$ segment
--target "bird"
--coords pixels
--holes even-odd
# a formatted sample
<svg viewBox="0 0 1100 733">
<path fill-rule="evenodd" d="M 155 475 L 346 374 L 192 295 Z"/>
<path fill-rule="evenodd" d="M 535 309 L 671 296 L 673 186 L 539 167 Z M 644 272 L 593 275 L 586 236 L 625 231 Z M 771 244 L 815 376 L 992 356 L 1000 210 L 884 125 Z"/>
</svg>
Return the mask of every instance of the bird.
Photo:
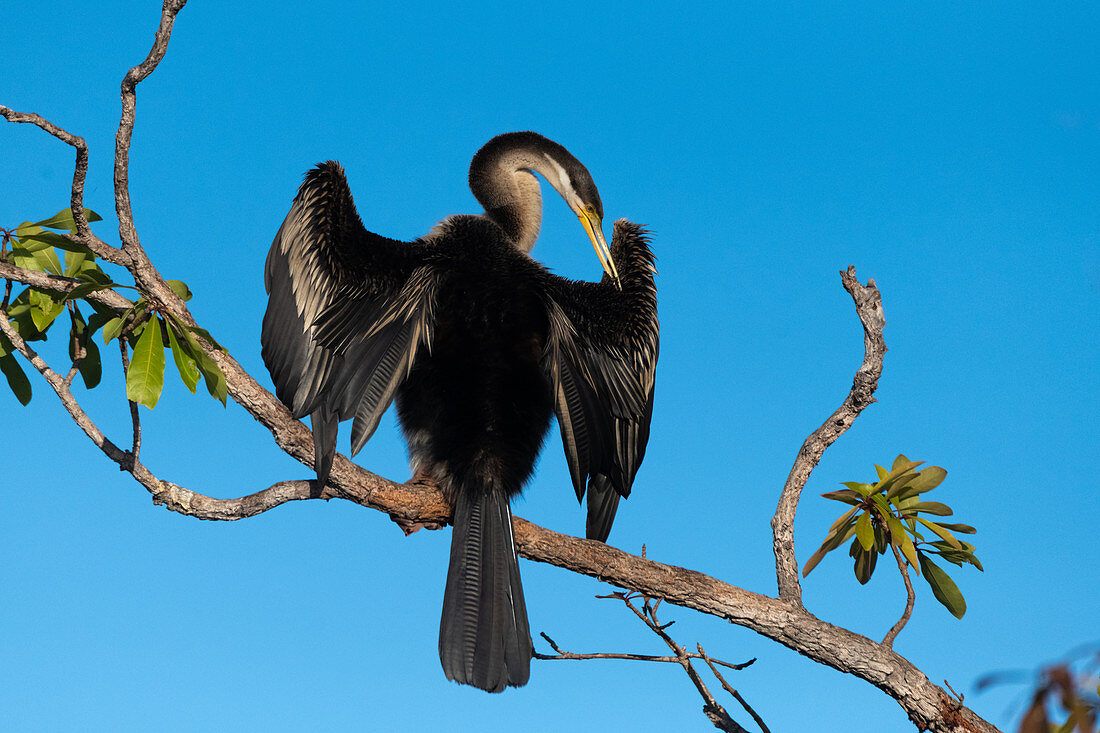
<svg viewBox="0 0 1100 733">
<path fill-rule="evenodd" d="M 473 156 L 467 180 L 484 213 L 451 215 L 410 243 L 368 232 L 361 222 L 342 166 L 331 160 L 308 171 L 271 246 L 264 269 L 269 302 L 262 323 L 262 354 L 279 398 L 297 419 L 310 415 L 315 445 L 316 496 L 328 479 L 335 453 L 338 422 L 352 419 L 351 456 L 372 436 L 383 413 L 394 400 L 415 480 L 429 480 L 440 486 L 453 506 L 453 532 L 440 627 L 439 656 L 447 679 L 495 693 L 528 683 L 533 647 L 514 542 L 510 504 L 529 479 L 554 415 L 557 420 L 577 501 L 587 498 L 586 538 L 606 542 L 621 498 L 628 496 L 645 453 L 650 431 L 659 340 L 654 259 L 647 230 L 624 219 L 615 223 L 610 247 L 602 234 L 603 205 L 589 170 L 561 145 L 535 132 L 512 132 L 493 137 Z M 539 174 L 580 219 L 604 270 L 599 283 L 559 277 L 531 257 L 543 215 Z"/>
</svg>

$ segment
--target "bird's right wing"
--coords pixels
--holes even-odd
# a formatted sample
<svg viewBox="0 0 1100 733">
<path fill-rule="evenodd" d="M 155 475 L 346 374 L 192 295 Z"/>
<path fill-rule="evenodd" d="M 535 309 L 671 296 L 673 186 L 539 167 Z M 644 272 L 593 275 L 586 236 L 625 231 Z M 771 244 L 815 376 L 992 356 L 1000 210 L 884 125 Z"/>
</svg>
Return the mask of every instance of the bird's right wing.
<svg viewBox="0 0 1100 733">
<path fill-rule="evenodd" d="M 369 232 L 361 224 L 342 168 L 331 160 L 309 171 L 270 249 L 265 268 L 265 284 L 270 298 L 262 327 L 262 356 L 272 376 L 277 395 L 297 418 L 311 414 L 316 447 L 316 466 L 321 486 L 326 479 L 335 452 L 337 422 L 354 417 L 352 453 L 357 452 L 371 435 L 417 355 L 418 348 L 430 339 L 437 272 L 431 264 L 431 245 L 394 241 Z"/>
<path fill-rule="evenodd" d="M 616 224 L 610 249 L 621 276 L 621 288 L 615 286 L 606 275 L 601 283 L 570 282 L 559 278 L 551 281 L 548 315 L 550 330 L 544 364 L 554 392 L 556 412 L 571 476 L 579 500 L 587 493 L 588 513 L 586 537 L 603 541 L 608 537 L 620 497 L 628 497 L 636 473 L 645 454 L 652 412 L 658 344 L 658 324 L 653 258 L 644 229 L 622 219 Z"/>
</svg>

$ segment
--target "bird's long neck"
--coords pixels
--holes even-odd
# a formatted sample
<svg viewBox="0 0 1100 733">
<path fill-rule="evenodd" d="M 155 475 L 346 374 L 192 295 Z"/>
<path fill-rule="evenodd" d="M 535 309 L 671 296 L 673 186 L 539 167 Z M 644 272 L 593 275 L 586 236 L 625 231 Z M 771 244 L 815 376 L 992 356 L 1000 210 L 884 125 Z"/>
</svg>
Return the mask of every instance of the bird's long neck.
<svg viewBox="0 0 1100 733">
<path fill-rule="evenodd" d="M 526 253 L 530 253 L 539 233 L 542 214 L 542 202 L 539 183 L 533 172 L 541 173 L 553 186 L 562 174 L 544 153 L 518 135 L 495 138 L 479 151 L 472 161 L 469 176 L 470 189 L 485 209 L 487 217 L 500 226 L 514 246 Z"/>
</svg>

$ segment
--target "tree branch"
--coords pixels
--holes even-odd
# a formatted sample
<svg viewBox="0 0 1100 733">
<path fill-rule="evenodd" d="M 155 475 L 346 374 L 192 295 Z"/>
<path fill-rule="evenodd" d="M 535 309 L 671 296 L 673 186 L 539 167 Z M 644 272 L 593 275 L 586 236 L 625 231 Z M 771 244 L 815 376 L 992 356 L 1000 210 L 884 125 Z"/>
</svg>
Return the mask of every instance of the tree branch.
<svg viewBox="0 0 1100 733">
<path fill-rule="evenodd" d="M 76 279 L 19 267 L 4 261 L 0 260 L 0 278 L 22 283 L 42 290 L 61 294 L 70 292 L 83 283 Z M 98 303 L 115 310 L 120 314 L 133 304 L 123 296 L 111 289 L 105 289 L 85 294 L 84 299 Z"/>
<path fill-rule="evenodd" d="M 0 309 L 0 331 L 6 336 L 16 350 L 38 371 L 57 394 L 63 405 L 77 424 L 99 449 L 121 466 L 126 454 L 113 443 L 105 437 L 79 405 L 70 392 L 64 379 L 47 365 L 44 360 L 29 346 L 12 325 L 4 311 Z"/>
<path fill-rule="evenodd" d="M 814 468 L 818 465 L 825 450 L 850 427 L 863 409 L 874 402 L 874 393 L 883 368 L 883 359 L 886 349 L 883 334 L 885 323 L 880 294 L 872 278 L 865 287 L 857 281 L 854 266 L 849 266 L 847 271 L 841 272 L 842 283 L 855 302 L 856 310 L 864 329 L 865 356 L 855 375 L 850 392 L 840 407 L 816 430 L 807 437 L 799 451 L 780 496 L 776 511 L 771 521 L 779 599 L 795 605 L 802 605 L 799 573 L 794 548 L 793 525 L 800 496 Z"/>
<path fill-rule="evenodd" d="M 756 712 L 744 699 L 737 690 L 731 687 L 715 665 L 723 663 L 719 661 L 710 658 L 700 644 L 697 644 L 697 649 L 700 655 L 727 692 L 737 700 L 750 715 L 761 729 L 762 733 L 770 733 L 770 729 Z"/>
<path fill-rule="evenodd" d="M 77 230 L 74 240 L 88 246 L 96 255 L 119 265 L 123 256 L 122 251 L 107 244 L 91 233 L 83 205 L 83 194 L 88 166 L 88 150 L 85 140 L 81 137 L 73 135 L 34 113 L 20 113 L 0 104 L 0 116 L 13 123 L 28 123 L 36 126 L 75 149 L 76 157 L 70 200 L 70 204 Z"/>
<path fill-rule="evenodd" d="M 665 631 L 671 623 L 664 625 L 660 624 L 656 615 L 656 609 L 660 603 L 659 599 L 656 605 L 651 605 L 651 599 L 643 594 L 643 608 L 639 609 L 631 603 L 631 593 L 616 593 L 611 596 L 622 600 L 628 608 L 665 642 L 675 655 L 675 659 L 682 667 L 704 700 L 704 713 L 715 727 L 727 733 L 749 733 L 735 721 L 713 696 L 691 663 L 689 653 Z"/>
<path fill-rule="evenodd" d="M 892 647 L 893 642 L 910 619 L 915 603 L 915 594 L 905 562 L 897 546 L 890 544 L 891 548 L 895 557 L 907 591 L 907 603 L 904 612 L 900 618 L 885 636 L 882 642 L 883 646 L 888 648 Z"/>
<path fill-rule="evenodd" d="M 680 657 L 647 655 L 626 653 L 576 653 L 563 651 L 552 638 L 544 632 L 539 633 L 557 654 L 550 655 L 534 652 L 534 658 L 545 661 L 572 660 L 587 660 L 604 659 L 672 663 L 679 663 Z M 692 659 L 699 659 L 735 670 L 740 670 L 752 665 L 756 660 L 755 658 L 744 663 L 736 664 L 719 660 L 709 659 L 701 653 L 684 652 L 686 657 Z"/>
<path fill-rule="evenodd" d="M 116 137 L 114 172 L 114 184 L 116 212 L 119 223 L 119 234 L 123 250 L 139 265 L 149 265 L 149 260 L 140 243 L 134 223 L 128 185 L 129 152 L 135 120 L 136 108 L 136 86 L 153 72 L 166 53 L 176 16 L 186 3 L 186 0 L 164 0 L 160 23 L 155 35 L 153 46 L 144 61 L 127 72 L 121 84 L 122 113 Z"/>
<path fill-rule="evenodd" d="M 139 460 L 141 441 L 141 435 L 140 416 L 137 403 L 128 399 L 128 403 L 132 426 L 132 446 L 130 452 L 131 459 L 134 463 Z M 126 339 L 121 335 L 117 339 L 119 345 L 123 374 L 128 376 L 129 368 L 129 359 Z"/>
</svg>

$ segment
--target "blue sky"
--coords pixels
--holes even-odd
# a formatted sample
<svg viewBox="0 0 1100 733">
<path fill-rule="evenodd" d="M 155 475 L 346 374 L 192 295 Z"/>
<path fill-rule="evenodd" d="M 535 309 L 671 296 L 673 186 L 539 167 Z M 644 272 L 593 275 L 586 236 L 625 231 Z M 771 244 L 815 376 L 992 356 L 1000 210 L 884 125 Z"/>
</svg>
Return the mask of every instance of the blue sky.
<svg viewBox="0 0 1100 733">
<path fill-rule="evenodd" d="M 165 275 L 190 284 L 194 316 L 266 385 L 259 349 L 263 259 L 305 169 L 331 157 L 344 163 L 365 225 L 389 237 L 415 238 L 446 214 L 477 210 L 465 180 L 470 156 L 501 131 L 534 128 L 567 146 L 594 174 L 609 222 L 623 216 L 651 227 L 658 261 L 662 344 L 652 436 L 646 460 L 609 542 L 767 594 L 775 591 L 768 521 L 799 444 L 843 400 L 862 354 L 862 332 L 836 272 L 852 264 L 883 291 L 889 352 L 875 403 L 828 453 L 808 485 L 795 528 L 800 564 L 816 549 L 837 510 L 818 496 L 902 453 L 949 469 L 939 495 L 970 525 L 986 572 L 955 571 L 970 608 L 958 622 L 918 583 L 915 616 L 894 646 L 938 682 L 946 678 L 980 714 L 1009 729 L 1025 697 L 1021 687 L 976 695 L 973 680 L 992 669 L 1033 668 L 1096 636 L 1099 601 L 1095 460 L 1100 429 L 1100 58 L 1096 4 L 766 4 L 466 4 L 206 3 L 195 0 L 180 14 L 167 59 L 139 89 L 131 171 L 135 219 L 145 247 Z M 420 532 L 406 539 L 384 515 L 341 502 L 288 505 L 243 523 L 205 523 L 166 512 L 90 445 L 39 381 L 29 410 L 0 392 L 5 431 L 0 516 L 0 726 L 8 730 L 514 730 L 705 730 L 699 696 L 677 667 L 620 662 L 535 662 L 529 686 L 493 697 L 446 682 L 437 663 L 436 640 L 449 532 Z M 121 76 L 149 52 L 160 4 L 57 2 L 8 6 L 0 104 L 40 114 L 88 140 L 92 153 L 85 203 L 105 217 L 95 231 L 114 242 L 111 162 Z M 910 730 L 901 708 L 877 690 L 719 620 L 668 607 L 678 640 L 730 661 L 759 660 L 730 680 L 775 730 Z M 157 475 L 214 496 L 237 496 L 306 475 L 241 409 L 190 395 L 177 380 L 144 418 L 143 459 Z M 663 653 L 658 641 L 590 579 L 522 561 L 531 624 L 571 650 Z M 73 153 L 39 129 L 0 124 L 0 227 L 44 218 L 67 205 Z M 804 583 L 806 606 L 819 617 L 880 639 L 904 607 L 902 581 L 885 567 L 860 588 L 842 551 L 826 559 Z M 558 531 L 584 531 L 555 433 L 516 513 Z M 596 278 L 600 268 L 574 216 L 550 193 L 536 256 L 561 275 Z M 100 427 L 121 444 L 129 430 L 117 368 L 85 402 Z M 390 415 L 357 462 L 396 481 L 407 477 L 404 450 Z M 43 352 L 59 362 L 64 348 L 51 342 Z"/>
</svg>

